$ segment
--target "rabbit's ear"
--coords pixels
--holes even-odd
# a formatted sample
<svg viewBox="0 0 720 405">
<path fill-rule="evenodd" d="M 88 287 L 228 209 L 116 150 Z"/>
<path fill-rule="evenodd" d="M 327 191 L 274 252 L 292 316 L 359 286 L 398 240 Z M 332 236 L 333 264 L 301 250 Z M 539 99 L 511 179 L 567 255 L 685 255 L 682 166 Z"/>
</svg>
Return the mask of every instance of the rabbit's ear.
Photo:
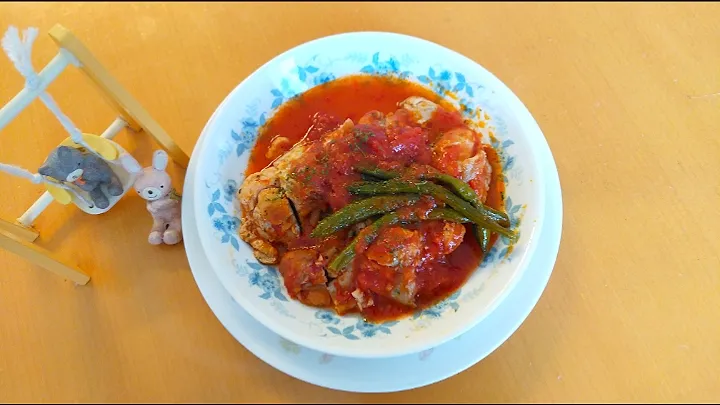
<svg viewBox="0 0 720 405">
<path fill-rule="evenodd" d="M 154 153 L 152 163 L 154 170 L 160 171 L 164 171 L 168 164 L 168 157 L 167 153 L 163 150 L 158 150 Z"/>
</svg>

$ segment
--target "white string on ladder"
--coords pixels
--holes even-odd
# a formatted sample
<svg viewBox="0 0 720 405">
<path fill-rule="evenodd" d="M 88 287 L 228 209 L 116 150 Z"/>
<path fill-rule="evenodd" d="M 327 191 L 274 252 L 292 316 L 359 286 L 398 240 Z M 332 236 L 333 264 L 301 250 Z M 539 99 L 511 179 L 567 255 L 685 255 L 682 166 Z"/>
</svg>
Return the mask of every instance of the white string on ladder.
<svg viewBox="0 0 720 405">
<path fill-rule="evenodd" d="M 32 50 L 32 45 L 38 34 L 37 28 L 30 28 L 24 31 L 21 41 L 17 28 L 11 26 L 2 39 L 2 47 L 15 67 L 26 78 L 26 87 L 30 90 L 37 89 L 41 84 L 41 80 L 38 74 L 34 71 L 31 60 Z M 65 184 L 47 179 L 38 173 L 33 173 L 21 167 L 0 163 L 0 171 L 16 176 L 25 178 L 36 184 L 46 183 L 66 190 L 89 207 L 94 205 L 73 188 Z M 46 92 L 42 92 L 39 96 L 42 101 L 56 116 L 64 127 L 70 134 L 74 142 L 84 147 L 91 152 L 103 158 L 83 140 L 81 132 L 73 124 L 68 117 L 64 115 L 51 96 Z"/>
<path fill-rule="evenodd" d="M 41 84 L 41 80 L 39 76 L 35 71 L 33 67 L 31 58 L 32 54 L 32 45 L 38 34 L 38 29 L 33 27 L 24 30 L 22 39 L 21 40 L 17 27 L 11 26 L 2 39 L 2 47 L 15 67 L 26 78 L 26 87 L 30 90 L 36 90 Z M 44 91 L 38 95 L 41 100 L 47 107 L 57 118 L 75 143 L 80 145 L 92 153 L 102 158 L 102 156 L 98 153 L 85 142 L 81 133 L 72 122 L 61 110 L 49 93 Z"/>
</svg>

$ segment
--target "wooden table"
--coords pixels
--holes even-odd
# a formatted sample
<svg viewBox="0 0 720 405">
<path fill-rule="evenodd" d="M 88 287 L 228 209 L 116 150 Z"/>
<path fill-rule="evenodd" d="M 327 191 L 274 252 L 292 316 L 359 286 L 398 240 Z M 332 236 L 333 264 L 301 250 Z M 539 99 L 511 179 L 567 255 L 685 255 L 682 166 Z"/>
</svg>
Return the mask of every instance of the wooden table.
<svg viewBox="0 0 720 405">
<path fill-rule="evenodd" d="M 182 247 L 152 247 L 145 242 L 151 222 L 140 197 L 128 196 L 110 212 L 95 218 L 56 203 L 39 218 L 40 243 L 91 272 L 92 283 L 80 288 L 0 250 L 0 402 L 59 401 L 265 402 L 606 401 L 720 401 L 720 180 L 720 51 L 720 7 L 716 4 L 342 4 L 106 4 L 3 3 L 0 7 L 0 28 L 36 26 L 42 31 L 33 51 L 37 67 L 47 62 L 57 50 L 45 33 L 57 22 L 72 30 L 189 154 L 212 111 L 243 78 L 278 53 L 309 40 L 336 33 L 361 30 L 395 31 L 420 36 L 456 50 L 485 65 L 518 94 L 539 122 L 554 153 L 564 192 L 564 232 L 556 267 L 542 299 L 522 327 L 493 354 L 469 370 L 440 383 L 412 391 L 385 395 L 356 395 L 322 389 L 288 377 L 254 357 L 226 332 L 203 300 L 195 284 Z M 36 102 L 0 135 L 0 160 L 35 168 L 66 134 L 42 104 Z M 87 131 L 101 131 L 115 115 L 81 73 L 70 68 L 49 90 L 77 126 Z M 41 188 L 3 174 L 0 216 L 15 218 L 41 194 Z M 0 58 L 0 100 L 5 103 L 24 83 L 5 57 Z M 147 166 L 154 146 L 147 136 L 117 138 Z M 182 183 L 183 170 L 173 170 L 176 185 Z"/>
</svg>

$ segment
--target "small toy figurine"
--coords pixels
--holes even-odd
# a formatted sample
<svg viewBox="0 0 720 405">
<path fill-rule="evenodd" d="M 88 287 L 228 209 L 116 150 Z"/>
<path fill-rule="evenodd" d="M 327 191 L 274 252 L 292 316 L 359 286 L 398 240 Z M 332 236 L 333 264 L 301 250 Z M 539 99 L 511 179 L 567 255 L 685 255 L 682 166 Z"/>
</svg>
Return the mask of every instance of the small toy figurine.
<svg viewBox="0 0 720 405">
<path fill-rule="evenodd" d="M 138 194 L 147 201 L 147 208 L 154 220 L 148 239 L 150 244 L 157 245 L 164 243 L 170 245 L 177 244 L 182 240 L 181 213 L 181 196 L 172 188 L 170 175 L 165 171 L 168 164 L 168 154 L 162 150 L 157 150 L 153 156 L 152 167 L 144 168 L 135 180 L 134 187 Z"/>
<path fill-rule="evenodd" d="M 52 151 L 38 172 L 39 174 L 53 178 L 58 181 L 71 183 L 88 193 L 94 205 L 101 209 L 109 207 L 109 201 L 101 186 L 105 186 L 108 194 L 114 197 L 121 196 L 124 191 L 121 181 L 106 162 L 96 155 L 82 148 L 76 148 L 65 146 L 60 146 Z"/>
</svg>

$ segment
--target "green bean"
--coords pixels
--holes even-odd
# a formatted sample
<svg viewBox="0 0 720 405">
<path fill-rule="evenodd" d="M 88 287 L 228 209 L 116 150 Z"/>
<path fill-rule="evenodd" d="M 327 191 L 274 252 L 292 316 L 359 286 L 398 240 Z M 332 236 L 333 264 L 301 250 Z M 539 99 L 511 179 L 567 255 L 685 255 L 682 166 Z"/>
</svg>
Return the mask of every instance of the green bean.
<svg viewBox="0 0 720 405">
<path fill-rule="evenodd" d="M 367 175 L 383 180 L 387 180 L 395 178 L 400 177 L 399 173 L 392 171 L 383 170 L 376 167 L 363 167 L 358 169 L 362 175 L 363 174 Z"/>
<path fill-rule="evenodd" d="M 375 215 L 382 214 L 395 210 L 401 207 L 413 204 L 419 201 L 420 196 L 416 194 L 401 194 L 390 196 L 377 196 L 357 201 L 349 204 L 319 222 L 315 229 L 311 232 L 310 236 L 314 238 L 319 238 L 326 237 L 346 227 L 362 221 Z"/>
<path fill-rule="evenodd" d="M 472 204 L 476 205 L 481 203 L 474 190 L 465 182 L 450 175 L 443 173 L 429 173 L 427 174 L 420 174 L 418 179 L 423 180 L 435 180 L 445 184 L 451 188 L 456 194 Z M 397 178 L 401 176 L 398 172 L 385 170 L 377 168 L 363 168 L 359 169 L 362 174 L 368 175 L 379 179 L 386 180 Z"/>
<path fill-rule="evenodd" d="M 496 214 L 496 219 L 500 225 L 505 226 L 509 225 L 508 217 L 503 213 L 486 206 L 482 203 L 473 189 L 466 183 L 452 176 L 442 173 L 431 175 L 431 178 L 446 184 L 459 196 L 476 208 L 483 209 L 483 208 Z M 473 228 L 473 232 L 483 253 L 487 253 L 489 249 L 491 231 L 474 223 Z"/>
<path fill-rule="evenodd" d="M 433 220 L 442 220 L 451 222 L 464 223 L 471 223 L 472 221 L 459 213 L 453 209 L 445 208 L 436 208 L 428 213 L 428 219 Z"/>
<path fill-rule="evenodd" d="M 485 228 L 483 228 L 477 225 L 473 225 L 473 232 L 480 247 L 483 253 L 487 253 L 489 249 L 490 239 L 491 235 L 491 231 Z"/>
<path fill-rule="evenodd" d="M 375 177 L 365 174 L 361 174 L 361 179 L 366 182 L 375 182 L 380 180 L 382 180 Z"/>
<path fill-rule="evenodd" d="M 500 211 L 488 206 L 482 204 L 476 207 L 480 210 L 484 211 L 493 218 L 502 226 L 508 228 L 510 224 L 509 218 L 506 213 Z"/>
<path fill-rule="evenodd" d="M 352 194 L 374 195 L 406 193 L 427 194 L 445 203 L 469 219 L 474 223 L 504 236 L 513 242 L 517 237 L 515 233 L 498 224 L 497 219 L 489 212 L 473 206 L 446 189 L 431 182 L 426 181 L 414 182 L 406 182 L 393 179 L 387 181 L 374 183 L 355 185 L 351 185 L 347 188 Z"/>
<path fill-rule="evenodd" d="M 506 214 L 486 206 L 482 204 L 474 190 L 466 183 L 454 177 L 444 173 L 432 173 L 425 175 L 421 175 L 419 179 L 435 180 L 445 185 L 457 195 L 469 203 L 478 208 L 492 212 L 500 225 L 505 226 L 509 226 L 509 220 Z M 483 253 L 487 253 L 489 249 L 491 233 L 493 233 L 488 229 L 475 224 L 472 228 L 477 241 Z M 374 167 L 370 168 L 359 168 L 361 174 L 383 180 L 388 180 L 400 177 L 400 173 L 385 170 Z M 463 221 L 467 223 L 473 221 Z"/>
<path fill-rule="evenodd" d="M 365 185 L 377 183 L 377 181 L 375 180 L 365 180 L 361 181 L 353 183 L 355 185 Z"/>
<path fill-rule="evenodd" d="M 505 226 L 509 225 L 509 220 L 506 214 L 486 206 L 482 203 L 473 189 L 466 183 L 450 175 L 441 173 L 431 174 L 428 178 L 444 183 L 448 186 L 459 196 L 476 208 L 483 209 L 490 211 L 496 215 L 496 219 L 500 225 Z M 483 253 L 488 253 L 490 240 L 491 231 L 476 224 L 473 227 L 473 232 Z"/>
<path fill-rule="evenodd" d="M 346 267 L 351 263 L 355 256 L 355 248 L 359 242 L 361 237 L 365 238 L 365 242 L 368 244 L 372 243 L 377 237 L 379 231 L 382 227 L 394 225 L 400 223 L 404 224 L 408 223 L 419 222 L 422 220 L 415 212 L 410 212 L 409 216 L 405 217 L 401 217 L 397 212 L 391 212 L 386 214 L 371 224 L 358 235 L 332 260 L 327 269 L 329 277 L 336 277 Z M 428 213 L 427 219 L 432 220 L 442 220 L 461 223 L 468 223 L 472 221 L 453 210 L 446 208 L 436 208 Z"/>
<path fill-rule="evenodd" d="M 450 175 L 443 173 L 432 173 L 425 177 L 430 180 L 435 180 L 445 184 L 451 188 L 455 193 L 466 201 L 478 207 L 483 205 L 478 197 L 476 192 L 465 182 Z"/>
<path fill-rule="evenodd" d="M 465 182 L 450 175 L 439 172 L 419 175 L 419 180 L 434 180 L 446 185 L 457 195 L 469 203 L 481 210 L 487 211 L 491 213 L 491 217 L 495 219 L 501 225 L 505 227 L 509 226 L 509 217 L 504 213 L 484 205 L 478 197 L 476 192 Z M 368 175 L 379 179 L 386 180 L 394 179 L 400 177 L 399 172 L 385 170 L 374 167 L 362 167 L 358 169 L 361 174 Z"/>
</svg>

